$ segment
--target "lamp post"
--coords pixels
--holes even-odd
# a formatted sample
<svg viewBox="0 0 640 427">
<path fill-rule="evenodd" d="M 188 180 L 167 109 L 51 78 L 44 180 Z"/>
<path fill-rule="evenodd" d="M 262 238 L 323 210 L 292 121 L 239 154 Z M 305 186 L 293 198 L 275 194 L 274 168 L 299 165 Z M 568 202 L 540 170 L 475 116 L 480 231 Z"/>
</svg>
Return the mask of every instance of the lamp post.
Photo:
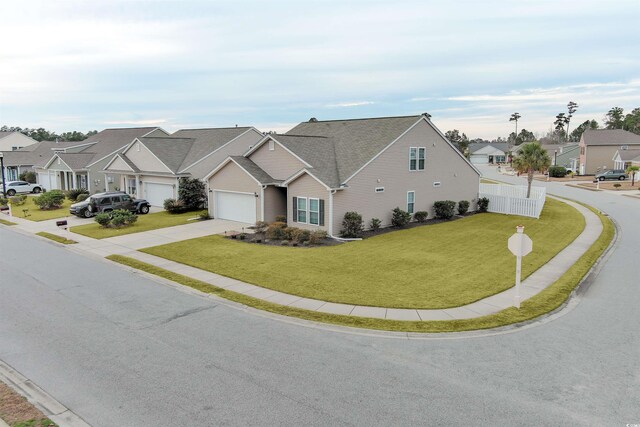
<svg viewBox="0 0 640 427">
<path fill-rule="evenodd" d="M 3 152 L 0 152 L 0 166 L 2 182 L 2 193 L 3 197 L 6 197 L 6 192 L 5 173 L 3 159 Z"/>
<path fill-rule="evenodd" d="M 557 150 L 558 149 L 554 150 L 554 166 L 557 166 Z"/>
</svg>

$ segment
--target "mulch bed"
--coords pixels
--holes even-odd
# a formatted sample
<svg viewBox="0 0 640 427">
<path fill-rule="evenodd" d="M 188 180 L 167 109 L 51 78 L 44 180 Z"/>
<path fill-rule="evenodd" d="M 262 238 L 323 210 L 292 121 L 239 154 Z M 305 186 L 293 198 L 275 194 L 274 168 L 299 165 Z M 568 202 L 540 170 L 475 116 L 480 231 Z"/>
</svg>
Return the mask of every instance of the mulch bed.
<svg viewBox="0 0 640 427">
<path fill-rule="evenodd" d="M 35 427 L 56 427 L 57 425 L 51 421 L 39 410 L 34 406 L 25 398 L 16 392 L 4 383 L 0 382 L 0 418 L 11 426 L 20 425 L 27 425 Z"/>
</svg>

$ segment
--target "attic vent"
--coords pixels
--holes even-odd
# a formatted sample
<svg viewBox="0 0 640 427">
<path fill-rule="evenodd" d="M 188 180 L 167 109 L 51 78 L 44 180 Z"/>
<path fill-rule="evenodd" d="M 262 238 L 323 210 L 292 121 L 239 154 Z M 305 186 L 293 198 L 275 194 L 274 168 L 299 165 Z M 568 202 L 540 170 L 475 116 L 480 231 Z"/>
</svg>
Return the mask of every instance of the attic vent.
<svg viewBox="0 0 640 427">
<path fill-rule="evenodd" d="M 624 145 L 620 147 L 622 151 L 623 150 L 628 150 L 629 146 L 628 148 L 628 145 Z"/>
<path fill-rule="evenodd" d="M 309 119 L 309 122 L 318 122 L 317 118 L 313 117 Z"/>
</svg>

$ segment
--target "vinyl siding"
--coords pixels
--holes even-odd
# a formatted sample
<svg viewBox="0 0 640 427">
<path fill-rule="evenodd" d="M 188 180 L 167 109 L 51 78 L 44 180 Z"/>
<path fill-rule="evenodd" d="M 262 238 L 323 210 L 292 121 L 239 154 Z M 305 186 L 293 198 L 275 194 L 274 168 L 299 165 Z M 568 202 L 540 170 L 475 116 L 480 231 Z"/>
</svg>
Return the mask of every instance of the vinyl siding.
<svg viewBox="0 0 640 427">
<path fill-rule="evenodd" d="M 117 158 L 110 164 L 108 169 L 105 171 L 128 171 L 132 173 L 134 173 L 129 165 L 123 160 L 119 157 L 115 157 Z"/>
<path fill-rule="evenodd" d="M 328 190 L 312 177 L 307 174 L 303 174 L 288 185 L 287 204 L 287 222 L 289 226 L 312 230 L 316 230 L 321 229 L 329 231 L 329 198 L 330 194 Z M 293 220 L 293 197 L 302 197 L 323 199 L 325 204 L 325 215 L 324 226 L 320 226 L 295 222 Z M 310 215 L 307 212 L 307 221 Z"/>
<path fill-rule="evenodd" d="M 306 166 L 287 151 L 281 146 L 276 143 L 273 151 L 269 151 L 269 142 L 267 141 L 248 157 L 268 174 L 275 179 L 283 180 L 288 178 Z"/>
<path fill-rule="evenodd" d="M 138 141 L 136 141 L 125 153 L 128 158 L 142 171 L 148 171 L 169 173 L 171 172 L 163 163 L 159 161 L 151 151 Z M 141 149 L 138 151 L 138 146 Z"/>
<path fill-rule="evenodd" d="M 390 226 L 392 211 L 395 207 L 407 210 L 407 191 L 415 191 L 415 211 L 428 211 L 432 219 L 434 214 L 433 203 L 440 200 L 467 200 L 471 202 L 471 210 L 475 209 L 479 187 L 479 175 L 441 136 L 426 123 L 421 121 L 400 139 L 355 176 L 347 183 L 348 187 L 336 193 L 333 197 L 333 234 L 338 236 L 344 214 L 349 211 L 356 211 L 361 214 L 367 229 L 372 218 L 379 218 L 384 226 Z M 426 147 L 425 171 L 409 171 L 409 147 Z M 375 187 L 384 187 L 384 193 L 375 193 Z M 433 187 L 433 182 L 441 182 L 441 187 Z"/>
<path fill-rule="evenodd" d="M 19 132 L 15 132 L 0 139 L 0 151 L 12 151 L 13 147 L 26 147 L 35 143 L 38 142 L 30 138 Z"/>
<path fill-rule="evenodd" d="M 88 168 L 88 175 L 89 189 L 90 193 L 109 191 L 113 191 L 117 187 L 119 187 L 122 175 L 117 173 L 104 171 L 104 169 L 112 158 L 113 157 L 107 157 Z M 113 180 L 108 185 L 108 190 L 106 183 L 109 177 Z M 96 186 L 95 180 L 101 180 Z"/>
<path fill-rule="evenodd" d="M 581 162 L 586 157 L 585 170 L 585 174 L 595 174 L 603 171 L 603 165 L 607 169 L 614 169 L 614 163 L 613 158 L 615 154 L 621 147 L 617 145 L 613 146 L 604 146 L 588 145 L 586 148 L 586 155 L 581 156 Z M 640 144 L 624 144 L 630 146 L 628 147 L 640 148 Z"/>
<path fill-rule="evenodd" d="M 215 190 L 222 190 L 235 192 L 252 193 L 258 194 L 256 206 L 256 216 L 257 220 L 261 220 L 261 201 L 260 197 L 261 191 L 261 187 L 257 182 L 235 163 L 230 161 L 214 175 L 210 177 L 208 183 L 209 187 L 212 191 L 209 194 L 209 213 L 213 218 L 215 214 Z"/>
</svg>

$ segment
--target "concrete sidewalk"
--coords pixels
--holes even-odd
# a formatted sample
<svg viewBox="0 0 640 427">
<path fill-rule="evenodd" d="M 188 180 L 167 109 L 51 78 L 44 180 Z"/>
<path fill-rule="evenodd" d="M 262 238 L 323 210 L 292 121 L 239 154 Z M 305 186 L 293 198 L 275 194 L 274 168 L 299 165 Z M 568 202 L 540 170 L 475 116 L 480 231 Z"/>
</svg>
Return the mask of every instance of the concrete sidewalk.
<svg viewBox="0 0 640 427">
<path fill-rule="evenodd" d="M 124 255 L 210 284 L 218 287 L 277 304 L 325 313 L 384 319 L 412 321 L 466 319 L 478 317 L 496 313 L 512 306 L 514 301 L 514 289 L 512 288 L 468 305 L 445 309 L 401 309 L 334 303 L 306 298 L 260 287 L 138 251 L 138 249 L 214 234 L 219 234 L 231 230 L 238 230 L 248 225 L 222 220 L 212 220 L 99 240 L 71 233 L 69 237 L 80 243 L 73 245 L 67 245 L 68 249 L 82 254 L 87 253 L 103 257 L 113 254 Z M 603 227 L 599 217 L 582 205 L 569 201 L 562 201 L 575 208 L 585 217 L 586 225 L 582 233 L 570 244 L 547 263 L 522 282 L 521 300 L 524 301 L 536 295 L 559 279 L 592 245 L 601 234 Z M 22 223 L 31 221 L 20 220 L 18 227 L 27 231 L 34 228 Z M 39 230 L 61 234 L 60 230 Z"/>
</svg>

